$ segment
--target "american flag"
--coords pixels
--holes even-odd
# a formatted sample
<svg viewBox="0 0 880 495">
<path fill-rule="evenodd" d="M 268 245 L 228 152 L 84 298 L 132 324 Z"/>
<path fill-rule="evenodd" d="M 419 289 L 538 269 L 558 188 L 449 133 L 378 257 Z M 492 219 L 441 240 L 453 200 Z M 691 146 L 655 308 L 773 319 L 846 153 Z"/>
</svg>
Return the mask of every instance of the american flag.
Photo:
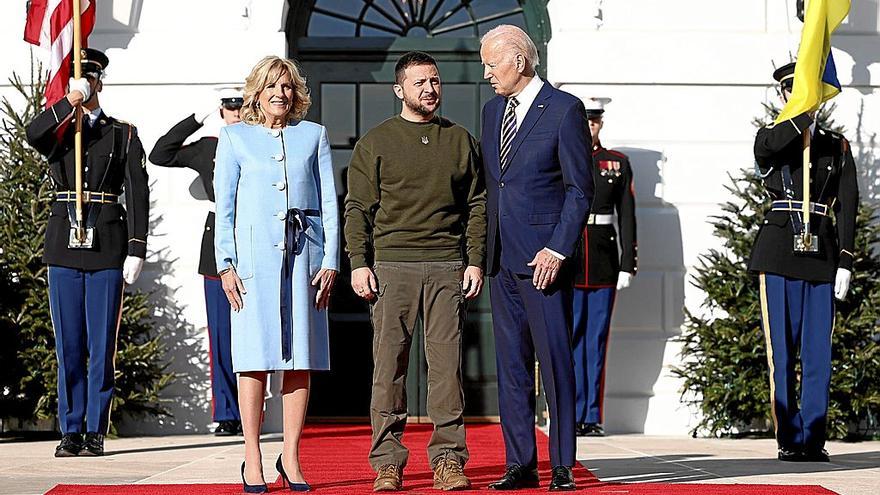
<svg viewBox="0 0 880 495">
<path fill-rule="evenodd" d="M 50 106 L 65 96 L 68 80 L 71 74 L 71 62 L 73 43 L 73 0 L 30 0 L 28 4 L 24 40 L 29 43 L 42 47 L 48 54 L 49 81 L 45 91 L 46 107 Z M 86 47 L 88 36 L 92 31 L 95 21 L 95 0 L 81 0 L 81 23 L 82 47 Z"/>
</svg>

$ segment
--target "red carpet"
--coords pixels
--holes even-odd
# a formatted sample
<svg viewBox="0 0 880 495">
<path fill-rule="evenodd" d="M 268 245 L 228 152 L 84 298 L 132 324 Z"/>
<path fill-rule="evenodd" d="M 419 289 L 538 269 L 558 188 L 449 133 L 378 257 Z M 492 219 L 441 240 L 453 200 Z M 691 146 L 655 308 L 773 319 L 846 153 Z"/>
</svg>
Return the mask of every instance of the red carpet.
<svg viewBox="0 0 880 495">
<path fill-rule="evenodd" d="M 370 439 L 369 425 L 308 425 L 301 444 L 303 471 L 316 493 L 330 495 L 370 494 L 374 475 L 367 461 Z M 601 494 L 656 495 L 663 494 L 688 495 L 826 495 L 835 493 L 818 486 L 691 484 L 658 483 L 628 484 L 599 482 L 586 468 L 578 466 L 574 470 L 579 489 L 577 493 Z M 462 493 L 488 492 L 486 485 L 500 476 L 504 469 L 504 449 L 499 425 L 469 425 L 467 432 L 471 457 L 465 470 L 476 488 Z M 192 485 L 57 485 L 45 495 L 154 495 L 236 495 L 241 493 L 241 484 L 200 484 Z M 407 428 L 405 443 L 412 450 L 404 478 L 404 491 L 410 494 L 440 494 L 432 488 L 433 483 L 425 449 L 430 435 L 430 425 L 410 424 Z M 549 481 L 549 466 L 546 437 L 537 431 L 542 488 L 512 492 L 521 495 L 546 494 Z M 270 487 L 270 493 L 291 493 L 276 484 Z M 268 480 L 276 473 L 265 471 Z"/>
</svg>

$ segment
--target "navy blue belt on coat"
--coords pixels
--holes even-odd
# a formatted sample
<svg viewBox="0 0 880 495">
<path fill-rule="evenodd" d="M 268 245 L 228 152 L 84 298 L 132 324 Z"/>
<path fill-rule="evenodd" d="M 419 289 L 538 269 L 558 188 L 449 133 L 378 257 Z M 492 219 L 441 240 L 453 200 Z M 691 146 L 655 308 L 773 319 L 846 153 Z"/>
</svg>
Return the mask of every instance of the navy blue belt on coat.
<svg viewBox="0 0 880 495">
<path fill-rule="evenodd" d="M 83 198 L 83 202 L 88 203 L 94 203 L 107 204 L 118 203 L 119 195 L 110 193 L 90 191 L 82 191 Z M 56 200 L 62 202 L 76 202 L 76 191 L 58 191 L 56 194 Z"/>
<path fill-rule="evenodd" d="M 803 201 L 785 200 L 778 200 L 771 203 L 771 211 L 801 212 L 803 208 Z M 810 213 L 827 216 L 830 208 L 824 204 L 810 202 Z"/>
<path fill-rule="evenodd" d="M 317 210 L 292 208 L 287 211 L 285 218 L 285 231 L 281 286 L 281 299 L 280 303 L 281 317 L 281 337 L 282 357 L 284 361 L 290 361 L 292 357 L 292 326 L 290 322 L 292 294 L 292 277 L 293 259 L 302 252 L 305 245 L 304 233 L 308 226 L 307 217 L 312 216 L 316 217 L 320 215 Z"/>
</svg>

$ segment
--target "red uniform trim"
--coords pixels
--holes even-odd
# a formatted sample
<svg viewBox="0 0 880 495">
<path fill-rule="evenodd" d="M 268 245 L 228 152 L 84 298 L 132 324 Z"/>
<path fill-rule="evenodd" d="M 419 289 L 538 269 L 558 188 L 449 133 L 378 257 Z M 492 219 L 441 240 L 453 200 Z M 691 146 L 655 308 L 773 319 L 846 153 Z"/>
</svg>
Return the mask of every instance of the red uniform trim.
<svg viewBox="0 0 880 495">
<path fill-rule="evenodd" d="M 628 157 L 624 154 L 615 150 L 607 149 L 606 151 L 611 154 L 625 159 L 628 159 Z"/>
<path fill-rule="evenodd" d="M 592 285 L 588 283 L 586 284 L 579 284 L 581 285 L 575 284 L 574 286 L 575 288 L 584 289 L 590 289 L 611 288 L 616 288 L 616 284 L 602 285 L 596 285 L 594 284 Z"/>
<path fill-rule="evenodd" d="M 605 353 L 602 368 L 602 374 L 600 380 L 598 393 L 599 395 L 599 423 L 604 425 L 604 404 L 605 382 L 608 355 L 609 353 L 610 330 L 612 318 L 616 304 L 616 291 L 615 293 L 610 310 L 610 314 L 606 330 Z"/>
<path fill-rule="evenodd" d="M 213 344 L 211 336 L 210 324 L 206 325 L 209 344 L 209 351 L 208 355 L 209 359 L 209 377 L 211 385 L 211 417 L 213 422 L 215 414 L 215 396 L 213 388 L 214 381 L 213 370 Z M 204 279 L 210 279 L 215 280 L 220 279 L 217 277 L 213 277 L 204 275 Z M 208 301 L 206 293 L 205 301 L 207 306 Z"/>
</svg>

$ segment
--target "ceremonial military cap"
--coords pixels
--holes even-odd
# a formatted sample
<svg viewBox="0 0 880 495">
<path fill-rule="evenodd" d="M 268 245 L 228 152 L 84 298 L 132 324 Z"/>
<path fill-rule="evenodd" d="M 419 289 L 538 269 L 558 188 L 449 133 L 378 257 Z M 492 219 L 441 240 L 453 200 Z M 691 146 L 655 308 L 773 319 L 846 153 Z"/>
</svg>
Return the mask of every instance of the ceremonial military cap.
<svg viewBox="0 0 880 495">
<path fill-rule="evenodd" d="M 611 102 L 611 98 L 603 97 L 593 97 L 585 99 L 584 103 L 588 118 L 596 118 L 601 117 L 604 113 L 604 106 Z"/>
<path fill-rule="evenodd" d="M 240 87 L 223 87 L 218 89 L 220 95 L 221 103 L 224 108 L 231 110 L 239 109 L 243 104 L 243 95 Z"/>
<path fill-rule="evenodd" d="M 101 76 L 109 63 L 108 57 L 102 52 L 96 49 L 90 48 L 81 49 L 81 70 L 83 74 L 90 74 L 98 78 Z M 73 61 L 71 61 L 71 72 L 72 74 Z"/>
<path fill-rule="evenodd" d="M 776 69 L 773 74 L 773 78 L 779 83 L 783 90 L 791 90 L 794 82 L 795 62 L 791 62 Z"/>
</svg>

